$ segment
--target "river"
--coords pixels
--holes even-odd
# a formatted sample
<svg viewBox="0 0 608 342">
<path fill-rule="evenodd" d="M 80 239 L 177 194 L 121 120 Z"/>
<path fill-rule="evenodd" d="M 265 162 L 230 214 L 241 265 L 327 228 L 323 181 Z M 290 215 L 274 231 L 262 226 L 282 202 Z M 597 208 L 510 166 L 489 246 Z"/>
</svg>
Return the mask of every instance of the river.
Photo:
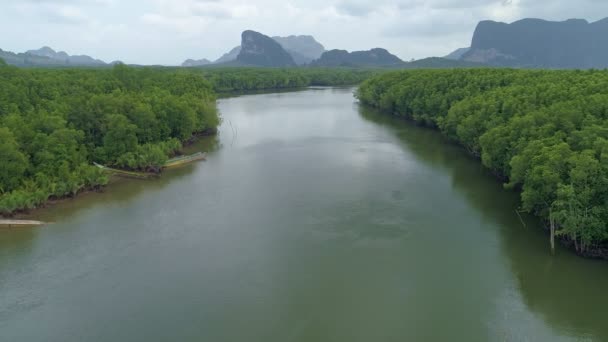
<svg viewBox="0 0 608 342">
<path fill-rule="evenodd" d="M 240 96 L 219 101 L 223 121 L 219 136 L 205 139 L 191 149 L 211 150 L 207 161 L 168 172 L 156 181 L 119 181 L 100 194 L 88 194 L 34 213 L 35 218 L 55 222 L 43 228 L 0 231 L 0 341 L 466 341 L 608 341 L 608 270 L 607 263 L 581 259 L 561 248 L 551 257 L 548 240 L 533 217 L 517 217 L 517 194 L 508 192 L 473 159 L 433 131 L 360 107 L 352 96 L 353 88 L 327 88 L 285 93 Z"/>
</svg>

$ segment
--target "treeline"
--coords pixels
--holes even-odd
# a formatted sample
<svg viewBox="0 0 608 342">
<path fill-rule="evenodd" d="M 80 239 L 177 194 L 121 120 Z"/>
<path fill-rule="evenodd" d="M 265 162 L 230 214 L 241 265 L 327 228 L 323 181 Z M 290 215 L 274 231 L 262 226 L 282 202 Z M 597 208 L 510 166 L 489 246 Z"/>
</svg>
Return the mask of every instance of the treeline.
<svg viewBox="0 0 608 342">
<path fill-rule="evenodd" d="M 214 132 L 220 121 L 215 105 L 216 93 L 293 88 L 313 86 L 349 85 L 359 83 L 375 74 L 375 71 L 347 69 L 305 69 L 223 68 L 219 69 L 134 67 L 117 65 L 112 68 L 86 69 L 20 69 L 7 65 L 0 58 L 0 215 L 9 215 L 19 210 L 36 208 L 49 199 L 72 196 L 83 190 L 96 188 L 106 184 L 108 179 L 100 170 L 91 165 L 95 162 L 118 168 L 145 171 L 157 171 L 166 160 L 182 147 L 182 143 L 198 133 Z"/>
<path fill-rule="evenodd" d="M 598 257 L 607 257 L 602 251 L 608 240 L 608 71 L 542 71 L 499 69 L 463 69 L 459 70 L 426 70 L 398 72 L 381 75 L 363 83 L 357 95 L 361 102 L 438 129 L 449 138 L 463 145 L 473 154 L 481 158 L 483 164 L 505 180 L 507 188 L 520 190 L 523 209 L 544 218 L 554 234 L 568 242 L 581 254 Z"/>
<path fill-rule="evenodd" d="M 358 84 L 382 71 L 369 69 L 325 68 L 212 68 L 190 68 L 190 72 L 201 74 L 212 83 L 216 92 L 221 93 L 225 93 L 262 90 L 275 90 L 306 87 L 311 86 L 330 86 L 353 85 Z"/>
<path fill-rule="evenodd" d="M 85 189 L 95 188 L 106 184 L 108 178 L 91 163 L 96 162 L 120 168 L 139 170 L 156 170 L 195 133 L 213 132 L 219 124 L 213 87 L 207 80 L 195 74 L 151 68 L 130 68 L 120 64 L 110 69 L 20 69 L 8 66 L 0 61 L 0 214 L 11 214 L 17 210 L 35 208 L 49 199 L 71 196 Z"/>
</svg>

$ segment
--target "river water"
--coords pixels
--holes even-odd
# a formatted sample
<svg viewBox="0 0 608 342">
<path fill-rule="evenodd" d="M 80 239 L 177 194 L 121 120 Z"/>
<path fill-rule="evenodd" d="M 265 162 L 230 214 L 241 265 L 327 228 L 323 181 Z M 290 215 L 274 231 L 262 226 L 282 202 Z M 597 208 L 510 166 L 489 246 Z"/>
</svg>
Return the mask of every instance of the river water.
<svg viewBox="0 0 608 342">
<path fill-rule="evenodd" d="M 102 194 L 88 194 L 35 213 L 34 217 L 55 222 L 44 228 L 0 231 L 0 341 L 495 341 L 608 341 L 608 267 L 605 263 L 581 259 L 562 249 L 551 257 L 547 238 L 532 217 L 517 217 L 517 195 L 507 191 L 462 150 L 445 142 L 438 133 L 360 107 L 352 96 L 353 88 L 329 88 L 287 93 L 240 96 L 219 101 L 223 122 L 219 137 L 206 139 L 191 149 L 211 150 L 207 161 L 174 170 L 153 181 L 123 181 L 112 185 Z"/>
</svg>

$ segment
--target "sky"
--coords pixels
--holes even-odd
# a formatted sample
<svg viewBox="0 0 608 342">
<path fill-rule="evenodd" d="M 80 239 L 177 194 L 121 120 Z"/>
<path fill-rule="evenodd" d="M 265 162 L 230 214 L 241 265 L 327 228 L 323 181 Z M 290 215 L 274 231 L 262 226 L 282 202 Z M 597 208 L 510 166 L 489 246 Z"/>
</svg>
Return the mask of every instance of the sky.
<svg viewBox="0 0 608 342">
<path fill-rule="evenodd" d="M 406 61 L 432 56 L 443 56 L 458 48 L 469 46 L 476 25 L 481 19 L 509 22 L 529 17 L 556 20 L 579 18 L 595 21 L 608 16 L 608 0 L 327 0 L 1 0 L 0 27 L 3 33 L 0 39 L 0 49 L 16 52 L 47 46 L 73 54 L 86 54 L 107 61 L 121 60 L 126 63 L 176 65 L 189 58 L 214 60 L 240 43 L 240 33 L 248 28 L 272 36 L 311 34 L 328 49 L 363 50 L 382 46 Z"/>
</svg>

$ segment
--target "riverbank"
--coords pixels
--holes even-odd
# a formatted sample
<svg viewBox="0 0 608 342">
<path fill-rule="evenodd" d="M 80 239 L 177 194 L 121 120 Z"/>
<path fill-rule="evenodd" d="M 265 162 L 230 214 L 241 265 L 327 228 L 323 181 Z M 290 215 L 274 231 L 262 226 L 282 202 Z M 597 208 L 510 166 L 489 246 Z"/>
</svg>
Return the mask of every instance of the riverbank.
<svg viewBox="0 0 608 342">
<path fill-rule="evenodd" d="M 33 227 L 42 226 L 46 224 L 46 223 L 41 221 L 27 220 L 16 220 L 0 219 L 0 229 L 4 228 L 7 229 L 22 228 Z"/>
<path fill-rule="evenodd" d="M 464 148 L 494 174 L 506 180 L 505 187 L 520 192 L 522 210 L 535 215 L 556 229 L 556 239 L 582 257 L 608 259 L 608 209 L 604 206 L 608 197 L 608 182 L 604 181 L 608 171 L 603 162 L 608 155 L 600 129 L 608 124 L 604 119 L 603 111 L 597 105 L 608 102 L 608 74 L 600 71 L 556 71 L 540 70 L 473 69 L 469 70 L 427 70 L 390 73 L 373 78 L 363 83 L 357 95 L 361 102 L 387 113 L 412 120 L 419 124 L 439 130 L 446 137 Z"/>
<path fill-rule="evenodd" d="M 28 220 L 36 217 L 37 211 L 44 210 L 51 208 L 56 205 L 71 201 L 75 201 L 84 196 L 104 192 L 108 186 L 119 184 L 120 182 L 125 180 L 125 178 L 119 175 L 110 175 L 107 182 L 101 185 L 97 185 L 93 187 L 83 188 L 72 194 L 59 197 L 54 196 L 39 204 L 34 208 L 22 209 L 16 210 L 10 215 L 6 215 L 0 214 L 0 220 Z M 183 143 L 182 149 L 186 149 L 194 145 L 203 138 L 214 137 L 217 133 L 217 129 L 212 130 L 208 130 L 204 132 L 200 132 L 194 135 Z M 145 181 L 153 179 L 151 173 L 150 177 L 137 177 L 129 178 L 132 180 L 140 180 Z M 157 177 L 160 177 L 160 172 L 157 174 L 152 174 Z M 195 152 L 202 153 L 199 150 Z"/>
<path fill-rule="evenodd" d="M 258 68 L 185 69 L 152 67 L 142 68 L 130 67 L 120 64 L 111 68 L 95 69 L 22 69 L 0 65 L 0 87 L 6 84 L 8 91 L 0 95 L 0 101 L 15 106 L 5 113 L 0 107 L 0 141 L 5 142 L 6 160 L 0 164 L 0 214 L 6 216 L 21 211 L 37 208 L 50 198 L 72 197 L 82 191 L 105 185 L 105 175 L 92 165 L 92 161 L 120 169 L 147 170 L 155 167 L 179 145 L 193 137 L 193 132 L 215 131 L 220 122 L 216 107 L 217 94 L 246 92 L 258 90 L 292 90 L 314 85 L 337 85 L 356 84 L 379 72 L 372 70 L 322 68 L 318 69 L 288 68 L 284 69 Z M 33 91 L 26 85 L 31 83 L 39 84 Z M 93 83 L 105 85 L 92 87 Z M 58 124 L 49 126 L 50 121 Z"/>
<path fill-rule="evenodd" d="M 525 229 L 514 211 L 518 206 L 518 194 L 506 191 L 473 159 L 435 132 L 356 105 L 350 89 L 328 89 L 299 92 L 236 97 L 218 102 L 224 121 L 218 134 L 185 149 L 212 151 L 207 162 L 165 172 L 161 178 L 148 182 L 124 180 L 100 193 L 85 194 L 37 213 L 41 221 L 54 222 L 47 228 L 0 231 L 0 282 L 2 289 L 0 335 L 14 341 L 116 341 L 312 341 L 402 340 L 407 341 L 552 341 L 607 340 L 608 334 L 604 311 L 608 307 L 606 263 L 581 259 L 558 245 L 555 257 L 547 253 L 547 241 L 536 219 L 522 213 Z M 239 133 L 233 142 L 229 120 Z"/>
<path fill-rule="evenodd" d="M 573 253 L 581 257 L 589 259 L 604 260 L 608 261 L 608 243 L 591 246 L 582 251 L 576 246 L 574 241 L 567 236 L 561 235 L 557 235 L 555 241 Z M 392 116 L 411 125 L 425 129 L 441 133 L 437 126 L 433 127 L 415 120 L 409 117 L 405 117 L 391 112 L 381 110 L 377 107 L 361 104 L 372 110 L 378 111 L 384 115 Z M 547 247 L 550 251 L 550 237 L 551 235 L 550 222 L 537 215 L 535 216 L 547 238 Z M 457 141 L 446 139 L 449 143 L 454 145 L 463 150 L 470 158 L 476 162 L 481 163 L 482 160 L 480 155 L 472 152 Z M 487 172 L 499 183 L 504 184 L 509 181 L 508 177 L 494 170 L 484 167 Z M 521 189 L 513 189 L 520 195 L 521 195 Z M 519 216 L 518 212 L 515 213 Z"/>
</svg>

